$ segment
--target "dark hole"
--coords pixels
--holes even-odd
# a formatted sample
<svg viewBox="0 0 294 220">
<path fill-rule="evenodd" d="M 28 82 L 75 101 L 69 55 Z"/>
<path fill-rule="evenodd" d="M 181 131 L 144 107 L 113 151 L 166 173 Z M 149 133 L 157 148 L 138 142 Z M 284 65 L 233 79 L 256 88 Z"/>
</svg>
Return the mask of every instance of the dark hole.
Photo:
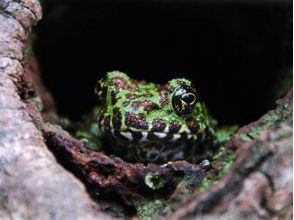
<svg viewBox="0 0 294 220">
<path fill-rule="evenodd" d="M 235 123 L 244 124 L 256 119 L 272 107 L 284 78 L 288 76 L 292 77 L 292 1 L 282 1 L 283 3 L 244 3 L 204 4 L 198 1 L 143 1 L 139 3 L 135 1 L 111 1 L 77 0 L 73 1 L 59 0 L 44 1 L 44 15 L 43 19 L 36 28 L 37 38 L 35 45 L 35 50 L 41 65 L 44 81 L 55 97 L 60 114 L 68 116 L 73 119 L 78 119 L 98 103 L 94 93 L 95 82 L 108 71 L 119 70 L 126 72 L 132 77 L 162 83 L 174 77 L 186 77 L 193 80 L 200 96 L 205 101 L 214 117 L 221 123 L 228 124 Z"/>
</svg>

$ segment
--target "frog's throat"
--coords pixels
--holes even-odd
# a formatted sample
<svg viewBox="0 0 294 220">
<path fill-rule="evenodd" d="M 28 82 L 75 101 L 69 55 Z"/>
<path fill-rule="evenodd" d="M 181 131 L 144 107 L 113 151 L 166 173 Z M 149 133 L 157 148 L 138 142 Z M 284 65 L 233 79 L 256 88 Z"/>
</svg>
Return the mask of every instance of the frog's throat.
<svg viewBox="0 0 294 220">
<path fill-rule="evenodd" d="M 168 133 L 164 132 L 146 131 L 137 131 L 127 130 L 123 131 L 112 128 L 108 131 L 105 131 L 102 126 L 102 131 L 108 134 L 117 139 L 120 139 L 129 142 L 151 142 L 149 141 L 156 142 L 167 142 L 188 141 L 195 141 L 197 138 L 197 134 L 187 134 L 186 132 L 180 133 Z"/>
</svg>

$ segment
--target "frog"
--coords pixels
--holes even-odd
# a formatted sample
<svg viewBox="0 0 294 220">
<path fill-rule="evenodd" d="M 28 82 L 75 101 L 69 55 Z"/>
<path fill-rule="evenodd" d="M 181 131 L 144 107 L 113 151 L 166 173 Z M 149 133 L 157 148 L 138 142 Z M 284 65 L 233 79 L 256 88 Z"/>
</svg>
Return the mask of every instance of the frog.
<svg viewBox="0 0 294 220">
<path fill-rule="evenodd" d="M 195 162 L 202 160 L 210 155 L 215 138 L 212 120 L 203 101 L 199 97 L 198 93 L 190 80 L 183 78 L 172 79 L 162 84 L 133 79 L 129 77 L 126 73 L 118 71 L 113 71 L 108 73 L 97 82 L 95 92 L 98 97 L 100 109 L 98 110 L 97 122 L 102 135 L 103 144 L 105 151 L 118 156 L 125 161 L 137 163 L 148 163 L 163 164 L 171 161 L 184 160 Z"/>
</svg>

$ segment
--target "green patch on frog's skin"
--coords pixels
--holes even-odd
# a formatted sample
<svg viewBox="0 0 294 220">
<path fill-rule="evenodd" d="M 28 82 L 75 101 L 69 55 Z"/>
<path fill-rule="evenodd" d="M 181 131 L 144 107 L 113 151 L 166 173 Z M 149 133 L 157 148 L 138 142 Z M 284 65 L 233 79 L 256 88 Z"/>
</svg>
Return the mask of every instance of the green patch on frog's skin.
<svg viewBox="0 0 294 220">
<path fill-rule="evenodd" d="M 187 156 L 191 157 L 195 157 L 195 151 L 202 151 L 212 143 L 213 137 L 212 121 L 208 114 L 205 106 L 199 99 L 196 91 L 189 80 L 185 79 L 172 79 L 162 86 L 157 84 L 134 80 L 129 78 L 125 73 L 116 71 L 107 73 L 105 78 L 99 81 L 96 90 L 102 108 L 98 114 L 98 124 L 107 143 L 112 149 L 111 151 L 130 161 L 141 162 L 150 162 L 163 163 L 172 160 L 187 159 Z"/>
</svg>

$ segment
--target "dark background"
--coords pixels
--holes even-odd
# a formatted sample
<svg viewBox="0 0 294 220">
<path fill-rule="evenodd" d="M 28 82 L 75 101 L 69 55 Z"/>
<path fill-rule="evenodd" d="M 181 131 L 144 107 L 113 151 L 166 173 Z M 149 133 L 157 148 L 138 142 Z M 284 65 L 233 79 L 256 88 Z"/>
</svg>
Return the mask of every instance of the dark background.
<svg viewBox="0 0 294 220">
<path fill-rule="evenodd" d="M 40 63 L 44 81 L 54 96 L 60 114 L 68 116 L 73 119 L 78 119 L 85 113 L 89 112 L 93 106 L 98 104 L 93 91 L 96 81 L 108 71 L 117 70 L 123 71 L 135 78 L 161 83 L 175 77 L 185 77 L 193 81 L 201 97 L 205 101 L 214 117 L 222 124 L 228 124 L 235 123 L 244 124 L 256 119 L 268 110 L 274 106 L 274 100 L 285 91 L 285 86 L 292 82 L 292 1 L 280 3 L 244 3 L 234 4 L 229 2 L 221 4 L 192 1 L 176 1 L 170 2 L 154 1 L 142 3 L 121 1 L 61 0 L 44 0 L 44 17 L 35 29 L 37 37 L 34 46 L 35 51 Z"/>
</svg>

